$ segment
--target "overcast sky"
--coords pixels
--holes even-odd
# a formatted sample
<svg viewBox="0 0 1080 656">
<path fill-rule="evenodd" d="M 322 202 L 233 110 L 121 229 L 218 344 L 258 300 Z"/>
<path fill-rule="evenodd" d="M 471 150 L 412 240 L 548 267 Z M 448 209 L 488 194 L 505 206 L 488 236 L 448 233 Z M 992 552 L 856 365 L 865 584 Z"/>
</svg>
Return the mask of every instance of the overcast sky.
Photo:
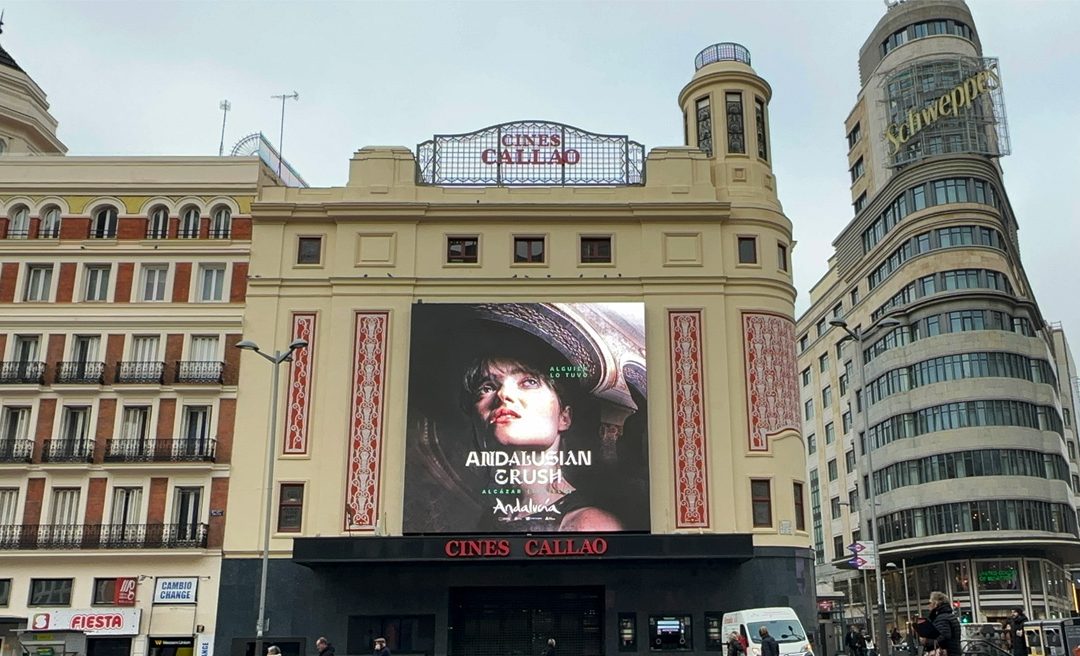
<svg viewBox="0 0 1080 656">
<path fill-rule="evenodd" d="M 794 265 L 800 312 L 808 306 L 808 289 L 824 274 L 833 239 L 852 217 L 843 123 L 858 93 L 857 51 L 886 8 L 882 0 L 631 1 L 499 2 L 151 2 L 8 2 L 0 43 L 46 92 L 71 154 L 217 154 L 220 136 L 222 98 L 233 103 L 226 130 L 226 151 L 243 135 L 261 130 L 277 142 L 280 106 L 270 95 L 299 91 L 286 108 L 284 155 L 313 187 L 344 184 L 350 154 L 364 145 L 415 145 L 436 133 L 467 132 L 499 122 L 535 118 L 567 123 L 590 131 L 626 134 L 650 148 L 683 142 L 677 94 L 693 74 L 693 58 L 704 46 L 723 41 L 740 42 L 751 51 L 754 69 L 772 85 L 771 120 L 773 156 L 781 200 L 795 227 Z M 969 0 L 986 56 L 999 57 L 1013 155 L 1003 158 L 1006 186 L 1020 226 L 1022 258 L 1046 318 L 1064 322 L 1080 357 L 1080 111 L 1080 2 L 1073 0 Z"/>
</svg>

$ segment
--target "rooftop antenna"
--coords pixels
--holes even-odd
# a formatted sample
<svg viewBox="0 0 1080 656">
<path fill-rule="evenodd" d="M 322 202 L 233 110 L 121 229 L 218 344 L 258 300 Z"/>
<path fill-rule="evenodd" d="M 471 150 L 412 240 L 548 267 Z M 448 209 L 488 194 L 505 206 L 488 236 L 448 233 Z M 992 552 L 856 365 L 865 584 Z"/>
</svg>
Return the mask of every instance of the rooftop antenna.
<svg viewBox="0 0 1080 656">
<path fill-rule="evenodd" d="M 231 103 L 228 99 L 220 101 L 219 107 L 223 112 L 223 117 L 221 135 L 221 139 L 219 147 L 219 157 L 223 155 L 225 129 L 227 114 L 231 109 Z"/>
<path fill-rule="evenodd" d="M 278 168 L 277 173 L 279 180 L 281 177 L 281 169 L 283 158 L 283 135 L 284 127 L 285 101 L 288 99 L 298 100 L 299 96 L 295 90 L 290 94 L 273 95 L 271 99 L 280 99 L 282 104 L 279 139 L 278 158 Z"/>
<path fill-rule="evenodd" d="M 3 20 L 4 10 L 0 8 L 0 34 L 2 34 L 3 30 Z"/>
</svg>

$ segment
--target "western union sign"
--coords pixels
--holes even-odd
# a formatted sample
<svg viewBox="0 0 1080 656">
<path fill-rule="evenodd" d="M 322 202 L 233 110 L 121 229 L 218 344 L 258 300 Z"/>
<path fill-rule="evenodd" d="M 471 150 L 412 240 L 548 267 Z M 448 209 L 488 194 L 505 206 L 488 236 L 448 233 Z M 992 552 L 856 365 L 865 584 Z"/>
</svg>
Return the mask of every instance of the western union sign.
<svg viewBox="0 0 1080 656">
<path fill-rule="evenodd" d="M 923 107 L 910 110 L 905 121 L 894 123 L 888 126 L 885 135 L 891 146 L 891 154 L 898 152 L 901 146 L 922 130 L 932 125 L 944 116 L 958 115 L 960 111 L 969 106 L 979 97 L 999 88 L 1000 80 L 996 70 L 987 68 L 966 79 L 954 88 Z"/>
</svg>

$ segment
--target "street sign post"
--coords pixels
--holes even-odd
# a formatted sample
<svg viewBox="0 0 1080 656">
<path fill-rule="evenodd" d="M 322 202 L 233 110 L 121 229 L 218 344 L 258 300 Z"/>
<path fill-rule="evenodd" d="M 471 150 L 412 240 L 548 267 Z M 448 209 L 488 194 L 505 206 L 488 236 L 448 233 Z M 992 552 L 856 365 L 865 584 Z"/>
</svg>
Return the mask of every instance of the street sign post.
<svg viewBox="0 0 1080 656">
<path fill-rule="evenodd" d="M 849 565 L 856 569 L 863 570 L 873 570 L 877 569 L 877 554 L 875 542 L 870 541 L 857 541 L 847 546 L 847 550 L 853 554 L 853 557 L 847 561 Z"/>
</svg>

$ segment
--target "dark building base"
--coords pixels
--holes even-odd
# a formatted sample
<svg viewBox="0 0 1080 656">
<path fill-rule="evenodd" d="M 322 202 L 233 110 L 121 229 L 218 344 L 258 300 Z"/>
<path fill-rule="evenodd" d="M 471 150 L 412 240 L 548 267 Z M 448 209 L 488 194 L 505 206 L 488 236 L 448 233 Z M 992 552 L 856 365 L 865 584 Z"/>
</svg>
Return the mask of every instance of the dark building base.
<svg viewBox="0 0 1080 656">
<path fill-rule="evenodd" d="M 337 654 L 371 654 L 373 637 L 386 636 L 396 656 L 538 656 L 549 638 L 556 638 L 559 656 L 611 656 L 635 653 L 721 653 L 718 616 L 727 611 L 751 607 L 789 606 L 795 609 L 809 632 L 817 630 L 812 550 L 757 547 L 747 559 L 733 560 L 718 553 L 716 558 L 489 561 L 408 562 L 399 560 L 300 564 L 274 558 L 269 564 L 267 644 L 278 644 L 285 656 L 313 655 L 315 638 L 325 635 L 336 646 Z M 256 623 L 260 566 L 259 559 L 227 559 L 223 561 L 215 650 L 217 656 L 244 656 L 250 653 Z M 657 622 L 676 620 L 687 628 L 681 635 L 658 634 Z"/>
</svg>

